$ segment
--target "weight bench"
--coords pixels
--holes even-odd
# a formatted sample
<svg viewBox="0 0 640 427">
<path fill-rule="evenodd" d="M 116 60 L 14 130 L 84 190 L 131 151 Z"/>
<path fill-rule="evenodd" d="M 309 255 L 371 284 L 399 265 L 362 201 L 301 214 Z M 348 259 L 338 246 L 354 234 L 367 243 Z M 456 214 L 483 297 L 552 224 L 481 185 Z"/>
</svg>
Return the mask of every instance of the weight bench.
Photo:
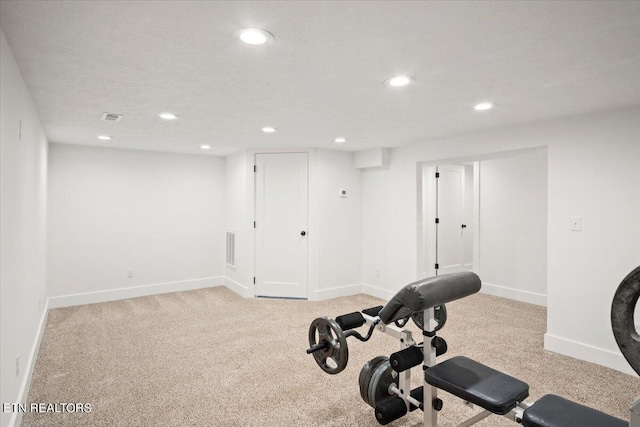
<svg viewBox="0 0 640 427">
<path fill-rule="evenodd" d="M 379 331 L 397 339 L 402 349 L 388 357 L 378 356 L 364 365 L 359 376 L 360 391 L 364 401 L 375 409 L 376 420 L 384 426 L 419 408 L 424 413 L 423 427 L 438 427 L 438 413 L 444 406 L 437 393 L 440 389 L 460 398 L 472 406 L 476 405 L 485 409 L 461 423 L 457 427 L 469 427 L 494 414 L 508 418 L 527 427 L 640 427 L 640 398 L 631 406 L 631 423 L 555 395 L 546 395 L 534 403 L 525 401 L 529 394 L 529 385 L 520 380 L 463 356 L 457 356 L 438 364 L 435 359 L 447 351 L 447 342 L 436 334 L 447 319 L 444 304 L 479 292 L 481 285 L 479 277 L 470 271 L 434 277 L 409 284 L 395 294 L 385 306 L 339 316 L 335 320 L 325 317 L 314 320 L 310 326 L 308 354 L 312 354 L 320 367 L 329 374 L 339 373 L 345 368 L 348 358 L 347 337 L 354 337 L 365 343 L 374 331 Z M 623 354 L 634 370 L 640 374 L 640 339 L 633 323 L 633 314 L 640 295 L 640 266 L 623 280 L 615 294 L 611 312 L 614 335 Z M 421 364 L 424 371 L 421 387 L 411 389 L 411 369 Z M 412 332 L 403 328 L 409 318 L 422 330 L 423 344 L 413 340 Z M 366 324 L 370 329 L 364 338 L 354 329 Z M 336 365 L 329 365 L 328 360 L 333 360 Z"/>
<path fill-rule="evenodd" d="M 596 410 L 554 395 L 546 395 L 534 403 L 524 401 L 529 395 L 529 386 L 525 382 L 463 356 L 457 356 L 436 365 L 432 350 L 430 356 L 424 347 L 424 391 L 424 404 L 421 408 L 425 411 L 424 426 L 437 426 L 437 413 L 442 407 L 441 400 L 437 398 L 437 389 L 443 390 L 485 410 L 459 424 L 463 427 L 470 426 L 493 414 L 507 417 L 527 427 L 629 427 L 629 423 Z M 450 275 L 439 276 L 413 283 L 400 290 L 379 312 L 379 318 L 386 324 L 408 317 L 413 317 L 417 313 L 427 310 L 435 306 L 466 297 L 478 291 L 481 285 L 478 277 L 471 273 L 459 273 Z M 434 335 L 425 321 L 423 333 L 425 339 Z M 391 420 L 396 417 L 382 417 Z"/>
</svg>

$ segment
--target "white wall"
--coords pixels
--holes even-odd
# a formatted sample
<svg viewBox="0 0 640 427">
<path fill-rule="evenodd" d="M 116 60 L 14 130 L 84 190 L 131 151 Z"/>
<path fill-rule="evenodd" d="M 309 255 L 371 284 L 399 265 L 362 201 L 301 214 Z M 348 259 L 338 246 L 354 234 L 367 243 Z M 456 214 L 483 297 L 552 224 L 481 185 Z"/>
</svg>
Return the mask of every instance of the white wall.
<svg viewBox="0 0 640 427">
<path fill-rule="evenodd" d="M 222 284 L 225 240 L 224 227 L 224 166 L 222 158 L 52 144 L 49 155 L 49 269 L 48 274 L 50 293 L 54 305 L 76 304 Z M 131 268 L 134 277 L 127 277 Z"/>
<path fill-rule="evenodd" d="M 606 352 L 618 353 L 610 327 L 610 308 L 613 295 L 619 283 L 632 269 L 640 264 L 640 111 L 635 109 L 617 113 L 602 114 L 592 123 L 582 123 L 572 129 L 571 135 L 559 135 L 557 142 L 549 146 L 549 237 L 548 332 L 545 338 L 545 347 L 559 352 L 576 354 L 605 365 L 610 357 Z M 582 232 L 569 231 L 570 216 L 582 216 Z"/>
<path fill-rule="evenodd" d="M 613 294 L 620 280 L 640 261 L 640 106 L 476 133 L 446 140 L 436 140 L 392 150 L 389 171 L 363 171 L 363 280 L 367 287 L 382 296 L 389 296 L 417 277 L 417 162 L 490 156 L 499 152 L 548 146 L 548 336 L 545 344 L 548 349 L 629 372 L 631 371 L 619 352 L 611 334 L 608 313 Z M 583 232 L 569 232 L 569 217 L 580 214 L 583 219 Z M 380 269 L 380 278 L 376 278 L 376 269 Z"/>
<path fill-rule="evenodd" d="M 361 253 L 362 231 L 361 221 L 362 209 L 362 172 L 354 167 L 354 153 L 319 149 L 316 152 L 316 183 L 313 196 L 317 199 L 318 214 L 317 228 L 314 233 L 316 238 L 317 252 L 317 296 L 313 299 L 321 299 L 361 292 Z M 347 194 L 346 198 L 339 196 L 342 189 L 346 190 Z"/>
<path fill-rule="evenodd" d="M 539 150 L 512 157 L 488 160 L 480 162 L 480 267 L 479 272 L 483 281 L 483 292 L 546 306 L 547 283 L 547 150 Z"/>
<path fill-rule="evenodd" d="M 1 41 L 0 52 L 0 181 L 0 284 L 0 360 L 0 402 L 20 402 L 27 398 L 30 373 L 38 348 L 38 341 L 46 315 L 46 209 L 47 187 L 47 140 L 37 112 L 4 35 L 0 30 Z M 1 426 L 9 426 L 12 421 L 12 414 L 3 412 L 1 416 Z M 20 373 L 16 376 L 16 358 L 20 355 Z M 20 121 L 22 121 L 22 135 L 20 139 Z"/>
</svg>

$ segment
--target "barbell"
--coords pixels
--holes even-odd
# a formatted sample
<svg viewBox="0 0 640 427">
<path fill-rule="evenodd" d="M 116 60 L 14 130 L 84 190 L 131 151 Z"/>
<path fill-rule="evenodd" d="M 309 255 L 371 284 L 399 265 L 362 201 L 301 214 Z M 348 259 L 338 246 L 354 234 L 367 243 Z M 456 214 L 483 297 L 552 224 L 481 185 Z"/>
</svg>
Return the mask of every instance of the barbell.
<svg viewBox="0 0 640 427">
<path fill-rule="evenodd" d="M 365 324 L 366 322 L 361 312 L 355 312 L 340 316 L 334 320 L 328 317 L 320 317 L 313 320 L 309 328 L 309 347 L 306 351 L 307 354 L 312 354 L 319 367 L 325 372 L 333 375 L 341 372 L 347 367 L 349 352 L 347 338 L 352 336 L 363 342 L 368 341 L 380 319 L 375 317 L 369 328 L 367 335 L 364 337 L 354 329 Z M 436 327 L 433 332 L 439 331 L 445 325 L 447 315 L 446 306 L 443 304 L 434 308 Z M 419 328 L 423 330 L 423 312 L 410 316 Z M 401 325 L 405 325 L 409 318 L 408 316 Z M 378 307 L 376 313 L 380 311 Z"/>
</svg>

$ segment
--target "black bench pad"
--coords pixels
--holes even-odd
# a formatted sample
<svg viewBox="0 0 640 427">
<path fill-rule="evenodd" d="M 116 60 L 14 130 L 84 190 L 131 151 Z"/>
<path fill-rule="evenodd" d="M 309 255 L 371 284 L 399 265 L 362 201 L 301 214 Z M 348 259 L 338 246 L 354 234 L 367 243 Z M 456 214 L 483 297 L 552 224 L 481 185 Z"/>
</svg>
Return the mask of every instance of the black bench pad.
<svg viewBox="0 0 640 427">
<path fill-rule="evenodd" d="M 555 395 L 545 395 L 531 407 L 525 410 L 522 424 L 526 427 L 629 427 L 628 422 L 619 419 Z"/>
<path fill-rule="evenodd" d="M 431 385 L 441 389 L 499 415 L 505 415 L 519 403 L 529 396 L 529 387 L 526 383 L 463 356 L 457 356 L 425 370 L 425 380 Z"/>
</svg>

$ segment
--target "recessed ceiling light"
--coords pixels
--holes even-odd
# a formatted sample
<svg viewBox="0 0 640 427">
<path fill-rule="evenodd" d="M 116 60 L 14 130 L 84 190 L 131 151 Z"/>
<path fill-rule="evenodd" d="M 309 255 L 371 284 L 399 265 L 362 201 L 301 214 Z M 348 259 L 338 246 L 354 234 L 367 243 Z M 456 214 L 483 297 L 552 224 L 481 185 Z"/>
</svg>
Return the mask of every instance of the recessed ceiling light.
<svg viewBox="0 0 640 427">
<path fill-rule="evenodd" d="M 344 143 L 346 142 L 346 138 L 342 137 L 339 137 L 334 140 L 336 144 L 337 143 Z"/>
<path fill-rule="evenodd" d="M 237 30 L 233 33 L 233 37 L 238 41 L 242 43 L 255 46 L 262 45 L 269 45 L 273 43 L 274 39 L 273 35 L 269 32 L 261 29 L 253 28 L 244 28 Z"/>
<path fill-rule="evenodd" d="M 276 132 L 276 129 L 273 127 L 267 126 L 269 127 L 263 127 L 262 130 L 265 133 L 272 133 Z"/>
<path fill-rule="evenodd" d="M 100 135 L 99 134 L 98 139 L 103 140 L 111 140 L 112 138 L 112 137 L 105 135 Z"/>
<path fill-rule="evenodd" d="M 174 114 L 175 113 L 163 112 L 165 113 L 161 113 L 158 115 L 161 119 L 168 120 L 175 120 L 179 118 L 180 117 Z"/>
<path fill-rule="evenodd" d="M 414 82 L 414 79 L 412 77 L 404 75 L 399 75 L 390 78 L 384 81 L 385 86 L 396 87 L 401 87 L 409 85 L 409 84 Z"/>
<path fill-rule="evenodd" d="M 210 149 L 212 147 L 209 145 L 201 145 L 200 148 L 206 150 Z"/>
<path fill-rule="evenodd" d="M 482 102 L 484 103 L 479 103 L 474 106 L 474 109 L 478 111 L 483 111 L 488 110 L 493 108 L 493 104 L 488 102 Z"/>
</svg>

